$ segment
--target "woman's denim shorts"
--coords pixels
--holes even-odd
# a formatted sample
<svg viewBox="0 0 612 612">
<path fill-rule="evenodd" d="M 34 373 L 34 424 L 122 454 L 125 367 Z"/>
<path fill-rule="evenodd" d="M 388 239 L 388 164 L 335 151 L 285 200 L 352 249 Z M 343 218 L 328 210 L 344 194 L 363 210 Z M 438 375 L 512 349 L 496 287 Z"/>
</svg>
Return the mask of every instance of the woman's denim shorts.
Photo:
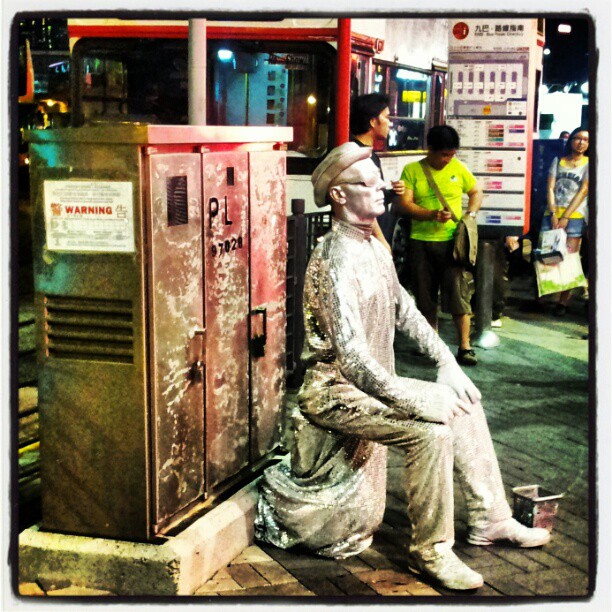
<svg viewBox="0 0 612 612">
<path fill-rule="evenodd" d="M 566 233 L 568 237 L 573 237 L 578 238 L 582 236 L 584 228 L 584 218 L 570 218 L 566 227 Z M 552 229 L 551 215 L 545 215 L 542 220 L 541 231 L 547 231 Z"/>
</svg>

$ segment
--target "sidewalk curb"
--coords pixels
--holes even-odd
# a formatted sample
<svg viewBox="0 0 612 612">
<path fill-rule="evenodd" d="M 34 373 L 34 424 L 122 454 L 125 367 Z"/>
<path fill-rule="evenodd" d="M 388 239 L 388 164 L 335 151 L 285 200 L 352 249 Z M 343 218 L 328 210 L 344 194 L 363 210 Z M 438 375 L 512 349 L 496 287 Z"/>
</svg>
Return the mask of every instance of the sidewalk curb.
<svg viewBox="0 0 612 612">
<path fill-rule="evenodd" d="M 228 564 L 253 542 L 253 525 L 257 500 L 257 479 L 163 544 L 138 543 L 107 539 L 42 532 L 35 526 L 25 530 L 19 536 L 19 583 L 34 583 L 41 581 L 62 583 L 69 581 L 71 585 L 107 591 L 115 595 L 190 595 L 217 571 Z"/>
</svg>

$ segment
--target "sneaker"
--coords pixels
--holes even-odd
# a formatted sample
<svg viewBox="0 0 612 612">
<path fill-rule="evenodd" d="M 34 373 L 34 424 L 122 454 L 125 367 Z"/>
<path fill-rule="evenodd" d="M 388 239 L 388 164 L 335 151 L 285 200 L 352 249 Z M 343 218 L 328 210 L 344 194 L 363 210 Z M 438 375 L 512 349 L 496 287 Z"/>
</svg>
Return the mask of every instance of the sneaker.
<svg viewBox="0 0 612 612">
<path fill-rule="evenodd" d="M 457 360 L 459 364 L 467 366 L 473 366 L 477 365 L 477 359 L 475 353 L 473 349 L 459 349 L 457 355 Z"/>
<path fill-rule="evenodd" d="M 506 541 L 518 547 L 527 548 L 541 546 L 549 542 L 551 537 L 549 531 L 543 528 L 530 528 L 523 525 L 511 517 L 510 519 L 492 523 L 482 528 L 471 528 L 468 534 L 467 541 L 471 544 L 481 546 L 487 546 L 500 541 Z"/>
<path fill-rule="evenodd" d="M 491 327 L 494 328 L 500 328 L 502 327 L 502 323 L 501 319 L 498 318 L 491 321 Z"/>
<path fill-rule="evenodd" d="M 433 559 L 426 560 L 415 554 L 413 554 L 408 564 L 411 571 L 431 579 L 448 589 L 455 590 L 472 590 L 483 586 L 484 582 L 482 576 L 471 569 L 458 558 L 451 550 L 436 555 Z"/>
</svg>

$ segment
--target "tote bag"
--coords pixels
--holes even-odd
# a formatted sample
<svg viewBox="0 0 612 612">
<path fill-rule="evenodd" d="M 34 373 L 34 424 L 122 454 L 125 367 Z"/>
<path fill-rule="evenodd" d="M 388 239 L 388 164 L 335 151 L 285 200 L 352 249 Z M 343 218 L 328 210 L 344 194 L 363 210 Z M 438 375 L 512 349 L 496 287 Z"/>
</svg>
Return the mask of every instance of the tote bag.
<svg viewBox="0 0 612 612">
<path fill-rule="evenodd" d="M 582 267 L 579 253 L 570 253 L 565 256 L 563 260 L 557 264 L 547 265 L 539 261 L 535 261 L 535 267 L 537 279 L 538 293 L 540 297 L 546 295 L 563 291 L 579 287 L 583 287 L 587 286 L 587 281 L 584 275 Z"/>
<path fill-rule="evenodd" d="M 539 245 L 533 252 L 535 260 L 547 264 L 555 264 L 563 260 L 567 253 L 566 239 L 567 237 L 565 230 L 559 228 L 540 232 Z"/>
</svg>

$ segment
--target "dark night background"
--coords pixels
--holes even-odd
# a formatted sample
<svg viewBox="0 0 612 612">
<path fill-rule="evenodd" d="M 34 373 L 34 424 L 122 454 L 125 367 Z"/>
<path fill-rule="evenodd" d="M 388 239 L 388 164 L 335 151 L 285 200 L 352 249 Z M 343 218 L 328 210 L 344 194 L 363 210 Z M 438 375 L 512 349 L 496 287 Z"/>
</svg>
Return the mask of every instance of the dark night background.
<svg viewBox="0 0 612 612">
<path fill-rule="evenodd" d="M 561 89 L 565 84 L 576 82 L 578 87 L 588 80 L 589 39 L 589 21 L 585 19 L 553 19 L 547 18 L 545 25 L 545 48 L 550 49 L 551 53 L 543 58 L 543 82 L 550 88 L 556 85 Z M 557 32 L 558 24 L 567 24 L 572 26 L 571 34 L 562 34 Z"/>
</svg>

